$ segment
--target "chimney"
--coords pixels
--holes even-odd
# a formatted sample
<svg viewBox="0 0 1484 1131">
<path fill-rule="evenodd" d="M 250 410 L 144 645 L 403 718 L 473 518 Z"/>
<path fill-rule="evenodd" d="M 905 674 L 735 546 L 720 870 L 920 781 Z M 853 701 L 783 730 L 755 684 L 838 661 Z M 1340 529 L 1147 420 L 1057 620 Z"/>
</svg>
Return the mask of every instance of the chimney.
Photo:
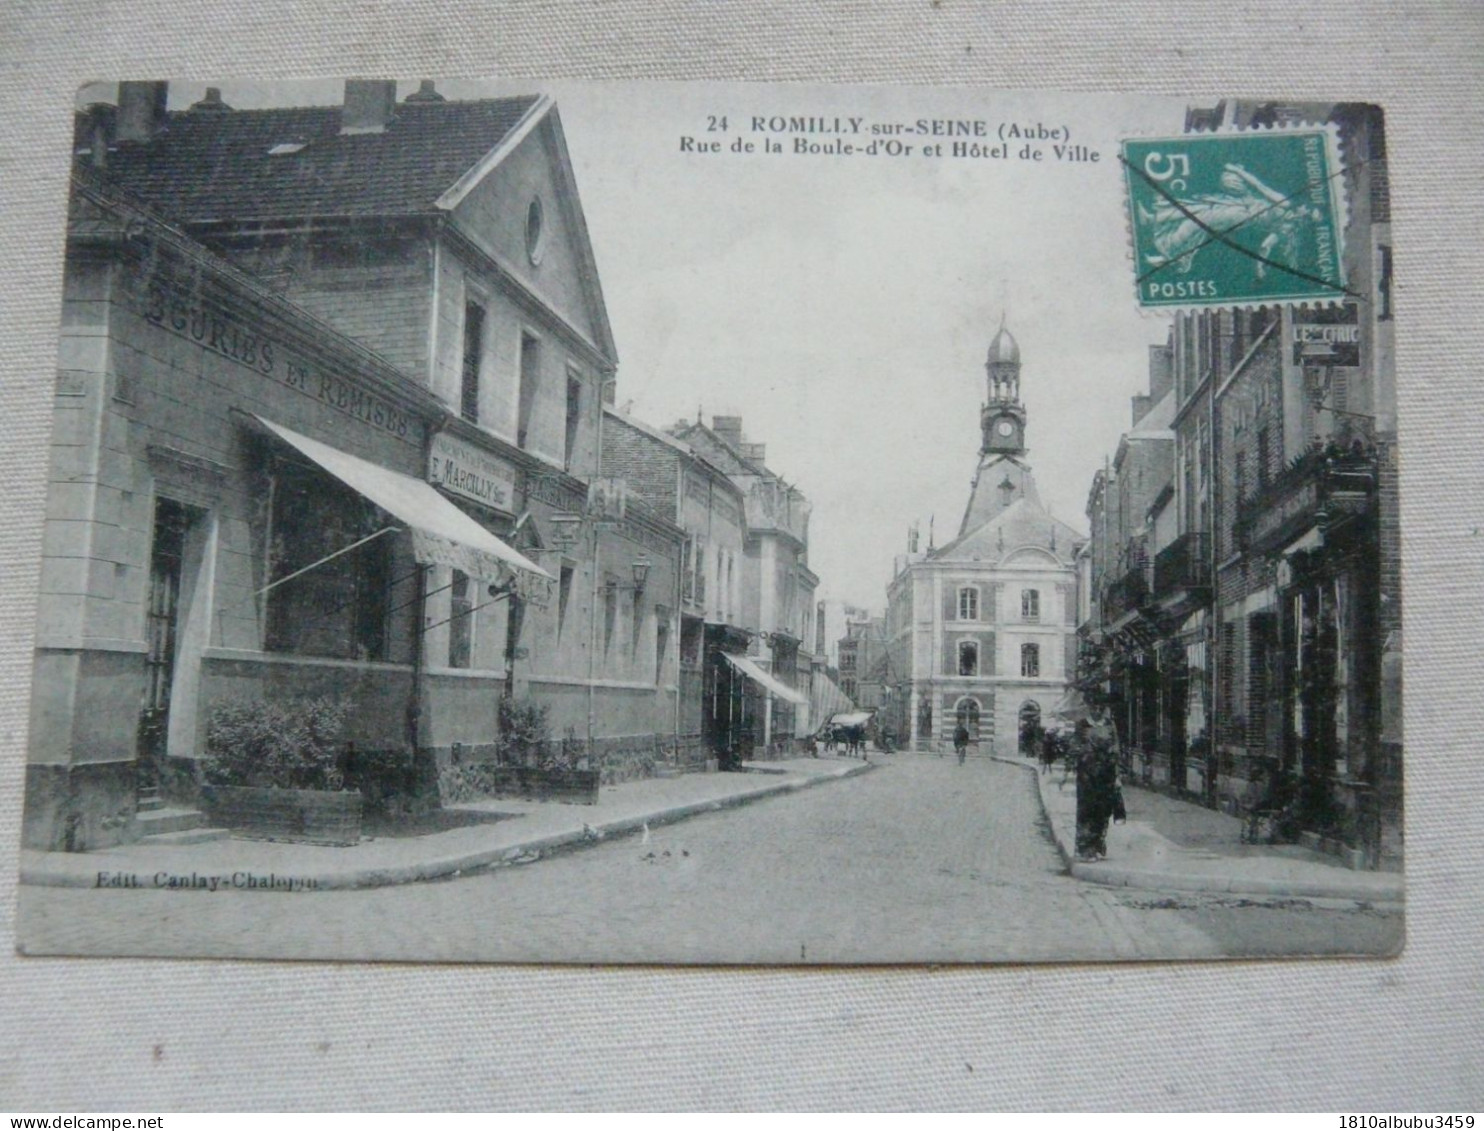
<svg viewBox="0 0 1484 1131">
<path fill-rule="evenodd" d="M 204 98 L 192 104 L 190 108 L 191 112 L 219 113 L 231 111 L 232 107 L 227 104 L 222 100 L 220 88 L 207 86 Z"/>
<path fill-rule="evenodd" d="M 747 459 L 760 463 L 764 463 L 766 458 L 766 445 L 762 443 L 743 443 L 740 447 L 741 454 Z"/>
<path fill-rule="evenodd" d="M 1173 381 L 1173 347 L 1169 344 L 1149 346 L 1150 402 L 1157 404 L 1171 388 Z"/>
<path fill-rule="evenodd" d="M 742 416 L 725 416 L 717 415 L 713 417 L 712 431 L 725 442 L 740 450 L 742 443 Z"/>
<path fill-rule="evenodd" d="M 403 101 L 407 103 L 439 103 L 445 101 L 445 97 L 440 93 L 436 91 L 434 80 L 425 79 L 420 81 L 418 90 L 406 96 Z"/>
<path fill-rule="evenodd" d="M 110 103 L 92 103 L 78 118 L 74 149 L 76 153 L 87 152 L 92 165 L 99 169 L 106 168 L 108 148 L 116 136 L 118 108 Z"/>
<path fill-rule="evenodd" d="M 382 132 L 393 116 L 396 100 L 396 80 L 347 79 L 345 82 L 341 134 L 361 134 Z"/>
<path fill-rule="evenodd" d="M 148 143 L 165 124 L 168 83 L 161 81 L 143 82 L 123 82 L 119 83 L 117 130 L 117 141 Z"/>
<path fill-rule="evenodd" d="M 1131 398 L 1132 414 L 1131 427 L 1136 428 L 1141 420 L 1148 412 L 1152 406 L 1152 398 L 1148 395 L 1137 395 Z"/>
</svg>

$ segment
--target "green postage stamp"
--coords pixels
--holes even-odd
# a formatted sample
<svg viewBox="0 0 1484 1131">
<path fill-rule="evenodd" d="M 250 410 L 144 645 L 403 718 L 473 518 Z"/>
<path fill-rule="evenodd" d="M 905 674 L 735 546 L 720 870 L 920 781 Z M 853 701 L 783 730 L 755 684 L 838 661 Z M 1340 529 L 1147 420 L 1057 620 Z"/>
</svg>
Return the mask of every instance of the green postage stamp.
<svg viewBox="0 0 1484 1131">
<path fill-rule="evenodd" d="M 1141 307 L 1210 306 L 1334 300 L 1346 295 L 1342 251 L 1343 191 L 1331 133 L 1322 129 L 1196 135 L 1123 141 L 1121 153 L 1127 186 L 1138 298 Z"/>
</svg>

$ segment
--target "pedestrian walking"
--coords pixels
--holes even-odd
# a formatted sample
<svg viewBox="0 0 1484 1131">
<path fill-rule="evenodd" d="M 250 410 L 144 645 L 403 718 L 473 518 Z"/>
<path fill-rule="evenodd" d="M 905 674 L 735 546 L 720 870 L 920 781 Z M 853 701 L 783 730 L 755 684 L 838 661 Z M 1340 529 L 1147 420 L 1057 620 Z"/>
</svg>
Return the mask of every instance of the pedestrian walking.
<svg viewBox="0 0 1484 1131">
<path fill-rule="evenodd" d="M 1041 773 L 1045 775 L 1049 773 L 1059 754 L 1059 749 L 1062 744 L 1062 736 L 1059 731 L 1048 729 L 1042 732 L 1039 755 Z"/>
<path fill-rule="evenodd" d="M 954 734 L 954 744 L 960 765 L 964 764 L 970 737 L 967 727 L 961 722 L 957 727 Z"/>
<path fill-rule="evenodd" d="M 1111 720 L 1105 708 L 1099 708 L 1092 717 L 1079 723 L 1074 744 L 1076 763 L 1076 812 L 1077 816 L 1076 851 L 1079 860 L 1086 862 L 1107 859 L 1106 836 L 1109 823 L 1113 816 L 1119 792 L 1116 740 Z"/>
</svg>

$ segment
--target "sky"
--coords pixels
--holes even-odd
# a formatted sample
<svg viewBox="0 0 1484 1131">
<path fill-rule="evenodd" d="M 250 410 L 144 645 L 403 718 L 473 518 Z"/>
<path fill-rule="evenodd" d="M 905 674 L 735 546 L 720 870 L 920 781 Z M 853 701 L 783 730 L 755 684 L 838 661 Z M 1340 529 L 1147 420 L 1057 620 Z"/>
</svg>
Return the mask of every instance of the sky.
<svg viewBox="0 0 1484 1131">
<path fill-rule="evenodd" d="M 1121 137 L 1177 135 L 1184 121 L 1184 101 L 1129 96 L 1059 96 L 974 89 L 726 84 L 439 81 L 439 91 L 459 99 L 541 91 L 557 101 L 619 356 L 617 403 L 653 425 L 739 414 L 748 440 L 767 444 L 767 463 L 812 500 L 809 563 L 821 580 L 818 595 L 881 610 L 893 564 L 914 521 L 940 545 L 958 534 L 980 445 L 979 409 L 986 396 L 985 355 L 1002 317 L 1021 347 L 1028 453 L 1047 508 L 1079 530 L 1091 481 L 1130 424 L 1130 398 L 1148 388 L 1148 347 L 1167 338 L 1169 314 L 1142 314 L 1136 306 L 1117 143 Z M 889 141 L 868 131 L 921 120 L 983 123 L 987 138 L 896 136 L 910 154 L 797 154 L 796 143 Z M 952 140 L 998 145 L 1000 128 L 1067 131 L 1070 143 L 1099 153 L 1099 161 L 1057 161 L 1050 139 L 1032 141 L 1042 160 L 1019 160 L 1023 139 L 1011 140 L 1009 158 L 951 157 Z M 233 107 L 339 102 L 340 81 L 263 85 L 215 82 Z M 791 130 L 788 118 L 842 119 L 843 134 Z M 171 83 L 171 106 L 184 107 L 203 95 L 205 83 Z M 685 151 L 684 137 L 722 144 L 721 153 Z M 763 153 L 765 138 L 781 145 L 783 153 Z M 922 154 L 935 141 L 945 156 Z M 399 82 L 399 98 L 417 86 Z"/>
</svg>

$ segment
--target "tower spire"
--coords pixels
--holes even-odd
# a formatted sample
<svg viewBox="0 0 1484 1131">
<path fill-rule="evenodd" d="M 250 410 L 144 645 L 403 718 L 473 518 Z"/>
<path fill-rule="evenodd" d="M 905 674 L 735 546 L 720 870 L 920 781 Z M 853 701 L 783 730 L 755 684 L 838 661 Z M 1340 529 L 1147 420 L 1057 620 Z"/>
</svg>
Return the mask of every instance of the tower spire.
<svg viewBox="0 0 1484 1131">
<path fill-rule="evenodd" d="M 1025 411 L 1020 399 L 1020 377 L 1021 361 L 1019 345 L 1007 327 L 1003 309 L 999 327 L 990 343 L 985 367 L 987 376 L 987 401 L 981 413 L 982 442 L 981 454 L 987 456 L 993 453 L 1019 456 L 1024 454 Z"/>
</svg>

